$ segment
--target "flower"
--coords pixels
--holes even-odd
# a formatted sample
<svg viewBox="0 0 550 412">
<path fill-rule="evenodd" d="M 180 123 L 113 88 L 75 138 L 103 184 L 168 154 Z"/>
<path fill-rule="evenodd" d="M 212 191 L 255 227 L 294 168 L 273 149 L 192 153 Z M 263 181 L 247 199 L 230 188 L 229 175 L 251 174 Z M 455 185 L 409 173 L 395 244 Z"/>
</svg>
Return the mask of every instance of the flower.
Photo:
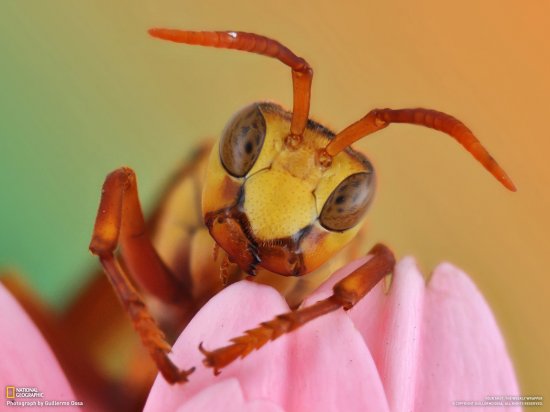
<svg viewBox="0 0 550 412">
<path fill-rule="evenodd" d="M 76 400 L 73 391 L 53 353 L 39 331 L 28 316 L 0 282 L 0 330 L 2 334 L 0 341 L 0 351 L 2 358 L 0 365 L 0 373 L 2 390 L 6 390 L 6 398 L 3 402 L 6 406 L 8 401 L 15 402 L 30 402 L 32 407 L 32 401 L 44 401 L 50 400 L 71 402 Z M 43 393 L 43 398 L 39 397 L 35 398 L 31 397 L 7 399 L 9 386 L 20 388 L 28 388 L 35 393 Z M 48 410 L 47 406 L 37 410 Z M 30 410 L 27 406 L 24 410 Z"/>
<path fill-rule="evenodd" d="M 391 286 L 386 293 L 382 281 L 360 302 L 347 313 L 339 310 L 312 321 L 291 334 L 284 335 L 255 352 L 225 368 L 220 376 L 214 377 L 211 370 L 199 366 L 186 385 L 169 386 L 160 376 L 156 379 L 145 407 L 146 411 L 291 411 L 441 411 L 454 409 L 453 403 L 486 401 L 488 396 L 518 395 L 518 388 L 512 364 L 496 322 L 485 300 L 467 275 L 448 263 L 439 264 L 427 285 L 412 258 L 404 258 L 396 267 Z M 201 341 L 208 349 L 226 345 L 228 340 L 289 309 L 282 297 L 270 287 L 242 281 L 227 288 L 208 302 L 182 333 L 173 348 L 173 360 L 183 368 L 201 364 L 201 353 L 196 349 Z M 368 257 L 353 262 L 337 272 L 303 304 L 310 304 L 331 294 L 332 285 L 366 261 Z"/>
<path fill-rule="evenodd" d="M 512 364 L 494 318 L 482 296 L 467 275 L 448 263 L 439 265 L 426 285 L 412 258 L 405 258 L 396 267 L 391 286 L 386 293 L 382 281 L 349 312 L 339 310 L 314 320 L 292 333 L 281 337 L 248 356 L 244 361 L 238 360 L 223 370 L 222 375 L 214 377 L 210 369 L 199 366 L 188 384 L 171 386 L 158 376 L 145 407 L 145 411 L 227 411 L 268 412 L 313 410 L 318 411 L 434 411 L 455 410 L 454 406 L 472 402 L 493 402 L 492 396 L 514 396 L 519 392 Z M 228 340 L 289 309 L 284 300 L 272 287 L 242 281 L 227 288 L 208 302 L 185 329 L 174 346 L 173 360 L 183 368 L 201 364 L 201 355 L 197 348 L 200 342 L 211 348 L 224 346 Z M 0 375 L 4 386 L 29 387 L 44 394 L 44 399 L 72 401 L 75 396 L 54 355 L 33 323 L 5 288 L 0 283 L 0 329 L 3 333 L 0 348 L 4 360 L 0 365 Z M 337 272 L 303 303 L 307 305 L 330 295 L 332 285 L 365 262 L 368 257 L 353 262 Z M 83 406 L 95 409 L 94 403 Z M 518 406 L 506 410 L 522 410 Z M 506 409 L 492 407 L 492 411 Z"/>
</svg>

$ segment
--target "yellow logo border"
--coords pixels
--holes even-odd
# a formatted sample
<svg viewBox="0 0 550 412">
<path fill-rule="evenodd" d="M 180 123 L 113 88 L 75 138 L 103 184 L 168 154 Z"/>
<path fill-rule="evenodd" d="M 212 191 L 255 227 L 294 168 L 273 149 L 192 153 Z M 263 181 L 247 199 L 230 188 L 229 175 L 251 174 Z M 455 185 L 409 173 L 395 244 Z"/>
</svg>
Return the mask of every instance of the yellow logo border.
<svg viewBox="0 0 550 412">
<path fill-rule="evenodd" d="M 15 397 L 15 386 L 6 386 L 6 398 L 9 399 L 14 399 Z"/>
</svg>

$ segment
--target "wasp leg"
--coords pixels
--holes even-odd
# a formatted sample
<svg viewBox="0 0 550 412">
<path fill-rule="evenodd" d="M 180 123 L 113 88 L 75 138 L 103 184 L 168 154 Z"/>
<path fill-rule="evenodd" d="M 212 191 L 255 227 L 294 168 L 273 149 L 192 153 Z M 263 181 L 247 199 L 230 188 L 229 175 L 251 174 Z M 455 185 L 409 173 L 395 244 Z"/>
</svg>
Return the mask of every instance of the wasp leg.
<svg viewBox="0 0 550 412">
<path fill-rule="evenodd" d="M 106 274 L 122 304 L 131 318 L 133 325 L 164 378 L 170 383 L 185 382 L 189 374 L 195 369 L 179 370 L 166 355 L 171 351 L 171 346 L 166 342 L 164 334 L 153 319 L 141 297 L 125 274 L 115 257 L 114 252 L 120 243 L 122 255 L 129 272 L 135 276 L 140 285 L 165 302 L 174 303 L 188 298 L 187 292 L 180 282 L 176 279 L 164 265 L 156 253 L 146 232 L 144 220 L 138 196 L 135 173 L 130 168 L 120 168 L 108 175 L 103 186 L 103 190 L 90 247 L 91 252 L 98 256 Z"/>
<path fill-rule="evenodd" d="M 373 257 L 363 265 L 334 285 L 332 295 L 328 298 L 321 300 L 310 306 L 280 315 L 269 321 L 263 323 L 257 328 L 246 331 L 242 336 L 232 339 L 230 345 L 211 351 L 205 350 L 200 344 L 199 349 L 205 356 L 203 363 L 207 366 L 213 368 L 215 374 L 239 357 L 243 358 L 256 349 L 261 348 L 264 344 L 296 329 L 308 322 L 322 315 L 341 308 L 349 310 L 363 297 L 386 275 L 392 271 L 395 264 L 395 259 L 392 252 L 385 245 L 377 244 L 369 252 Z"/>
</svg>

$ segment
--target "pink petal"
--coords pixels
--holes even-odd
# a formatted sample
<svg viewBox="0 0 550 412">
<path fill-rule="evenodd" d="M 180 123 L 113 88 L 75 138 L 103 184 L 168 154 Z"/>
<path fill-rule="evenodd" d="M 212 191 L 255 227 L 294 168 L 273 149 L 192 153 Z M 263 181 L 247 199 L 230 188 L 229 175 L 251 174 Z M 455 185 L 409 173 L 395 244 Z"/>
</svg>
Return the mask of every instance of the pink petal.
<svg viewBox="0 0 550 412">
<path fill-rule="evenodd" d="M 416 396 L 415 389 L 416 373 L 418 366 L 419 335 L 421 330 L 421 318 L 425 286 L 424 279 L 418 271 L 414 259 L 406 258 L 397 263 L 389 293 L 385 295 L 383 282 L 379 283 L 358 305 L 350 311 L 350 316 L 361 332 L 368 346 L 371 350 L 383 383 L 391 410 L 398 411 L 410 410 Z"/>
<path fill-rule="evenodd" d="M 261 400 L 246 402 L 243 395 L 242 389 L 237 379 L 232 378 L 224 380 L 207 387 L 192 398 L 176 411 L 179 412 L 196 412 L 213 411 L 236 412 L 283 412 L 283 409 L 269 401 Z"/>
<path fill-rule="evenodd" d="M 0 341 L 0 352 L 2 359 L 0 366 L 1 387 L 4 392 L 6 386 L 25 387 L 36 387 L 39 392 L 43 392 L 44 396 L 41 401 L 47 400 L 70 401 L 77 400 L 53 353 L 44 339 L 29 317 L 5 288 L 0 283 L 0 330 L 2 334 Z M 16 401 L 34 400 L 31 398 L 20 398 Z M 68 407 L 63 407 L 64 411 Z"/>
<path fill-rule="evenodd" d="M 343 410 L 350 411 L 384 411 L 388 409 L 382 386 L 371 357 L 360 335 L 344 312 L 340 311 L 313 321 L 291 334 L 283 336 L 242 360 L 237 361 L 222 372 L 223 379 L 236 378 L 247 401 L 268 400 L 288 411 L 314 410 L 319 411 Z M 191 401 L 193 396 L 220 381 L 201 365 L 201 356 L 197 349 L 199 342 L 204 341 L 207 349 L 226 345 L 229 338 L 237 336 L 245 330 L 288 310 L 285 301 L 271 288 L 244 281 L 231 286 L 213 298 L 195 317 L 174 345 L 174 360 L 185 367 L 196 365 L 198 370 L 191 376 L 191 382 L 183 386 L 170 387 L 161 377 L 156 380 L 146 406 L 146 410 L 171 410 Z"/>
<path fill-rule="evenodd" d="M 415 405 L 417 410 L 431 410 L 439 408 L 455 409 L 449 404 L 454 401 L 482 401 L 489 395 L 518 395 L 518 388 L 513 367 L 500 332 L 493 315 L 484 299 L 472 281 L 461 271 L 447 262 L 437 267 L 427 288 L 423 318 L 423 325 L 421 337 L 420 366 L 416 388 L 418 396 Z M 505 410 L 522 410 L 518 407 Z M 491 410 L 501 410 L 506 408 L 491 408 Z"/>
<path fill-rule="evenodd" d="M 205 388 L 216 383 L 221 379 L 237 377 L 248 400 L 259 399 L 278 399 L 282 396 L 279 381 L 286 372 L 288 361 L 288 346 L 285 339 L 280 339 L 267 345 L 259 351 L 252 353 L 243 361 L 238 360 L 222 371 L 221 375 L 217 377 L 213 376 L 212 370 L 202 366 L 203 357 L 198 348 L 199 343 L 204 342 L 205 349 L 214 349 L 228 344 L 229 339 L 238 336 L 244 331 L 255 327 L 260 323 L 271 318 L 275 314 L 287 311 L 288 307 L 285 301 L 274 289 L 244 281 L 230 286 L 215 296 L 201 309 L 182 333 L 174 345 L 172 358 L 176 364 L 184 368 L 195 366 L 196 370 L 190 377 L 190 382 L 183 385 L 170 385 L 159 375 L 155 381 L 145 407 L 145 411 L 163 411 L 174 410 Z"/>
<path fill-rule="evenodd" d="M 413 258 L 405 258 L 397 264 L 389 292 L 385 295 L 382 281 L 348 313 L 363 336 L 374 357 L 391 409 L 395 411 L 407 410 L 426 411 L 454 410 L 453 401 L 483 401 L 487 395 L 517 395 L 518 389 L 512 365 L 502 338 L 490 309 L 477 289 L 465 274 L 449 264 L 442 264 L 435 271 L 432 279 L 427 288 Z M 338 276 L 351 272 L 348 265 Z M 352 270 L 366 259 L 353 263 Z M 324 294 L 330 288 L 329 284 L 323 286 Z"/>
<path fill-rule="evenodd" d="M 291 386 L 284 404 L 288 411 L 370 411 L 381 412 L 389 410 L 383 387 L 372 357 L 361 336 L 355 328 L 348 316 L 342 309 L 313 321 L 291 334 L 293 368 L 287 379 Z"/>
</svg>

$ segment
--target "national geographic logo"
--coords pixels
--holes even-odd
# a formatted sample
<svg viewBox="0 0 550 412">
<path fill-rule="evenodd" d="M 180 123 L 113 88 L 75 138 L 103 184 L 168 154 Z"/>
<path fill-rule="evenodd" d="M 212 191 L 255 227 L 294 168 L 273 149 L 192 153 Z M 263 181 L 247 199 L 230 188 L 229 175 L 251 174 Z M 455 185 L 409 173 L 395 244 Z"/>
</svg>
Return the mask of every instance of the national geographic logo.
<svg viewBox="0 0 550 412">
<path fill-rule="evenodd" d="M 44 396 L 43 392 L 39 391 L 37 387 L 26 387 L 6 386 L 6 399 L 25 398 L 43 398 Z"/>
<path fill-rule="evenodd" d="M 84 402 L 77 400 L 58 400 L 44 399 L 44 393 L 36 387 L 5 386 L 5 391 L 6 397 L 5 402 L 5 406 L 10 407 L 31 407 L 35 408 L 48 407 L 63 407 L 67 406 L 71 407 L 76 406 L 84 407 Z"/>
</svg>

